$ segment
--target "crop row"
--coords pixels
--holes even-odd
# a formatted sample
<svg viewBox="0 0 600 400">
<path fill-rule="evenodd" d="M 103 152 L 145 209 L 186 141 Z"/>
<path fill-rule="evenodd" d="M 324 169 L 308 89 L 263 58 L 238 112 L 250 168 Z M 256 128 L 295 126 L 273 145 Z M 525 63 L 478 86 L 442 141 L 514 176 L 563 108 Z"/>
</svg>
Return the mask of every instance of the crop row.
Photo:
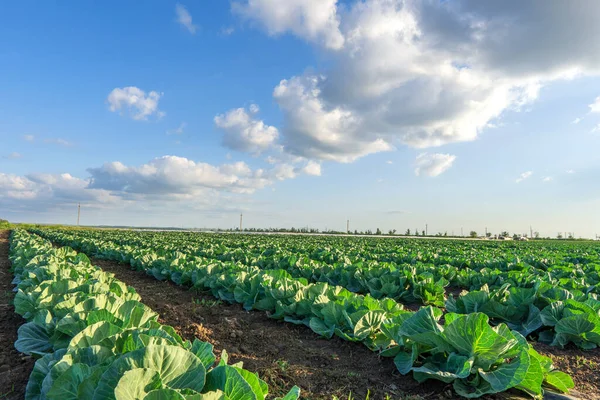
<svg viewBox="0 0 600 400">
<path fill-rule="evenodd" d="M 19 328 L 15 346 L 20 352 L 38 357 L 26 388 L 26 400 L 58 399 L 131 400 L 137 399 L 204 400 L 232 399 L 247 400 L 264 400 L 268 392 L 268 386 L 254 374 L 242 368 L 241 364 L 227 365 L 227 352 L 223 350 L 220 363 L 216 364 L 212 345 L 198 340 L 192 342 L 182 339 L 172 327 L 160 324 L 156 313 L 142 303 L 134 290 L 91 264 L 87 256 L 66 247 L 55 249 L 50 242 L 17 229 L 11 236 L 10 257 L 17 287 L 14 303 L 16 312 L 28 321 Z M 283 400 L 298 399 L 300 389 L 294 388 Z"/>
<path fill-rule="evenodd" d="M 234 263 L 242 269 L 250 267 L 258 268 L 266 272 L 285 270 L 291 277 L 305 279 L 309 283 L 325 282 L 333 286 L 340 286 L 354 293 L 367 293 L 376 299 L 390 298 L 402 302 L 412 302 L 417 300 L 423 304 L 444 307 L 449 311 L 462 314 L 481 311 L 488 316 L 493 324 L 504 323 L 525 336 L 534 336 L 539 340 L 552 345 L 563 346 L 571 342 L 584 349 L 590 349 L 600 345 L 600 305 L 593 287 L 587 287 L 584 282 L 576 287 L 577 279 L 552 276 L 558 270 L 546 271 L 514 266 L 507 270 L 486 270 L 474 271 L 467 268 L 460 269 L 447 265 L 439 266 L 422 264 L 401 266 L 375 263 L 354 264 L 316 265 L 315 261 L 305 264 L 288 259 L 287 263 L 278 263 L 284 267 L 278 269 L 273 264 L 269 268 L 241 263 Z M 89 254 L 128 263 L 137 268 L 145 268 L 159 279 L 166 279 L 169 268 L 182 268 L 188 271 L 170 277 L 178 283 L 189 283 L 194 266 L 204 266 L 227 263 L 213 258 L 206 258 L 176 250 L 155 250 L 151 247 L 157 240 L 154 236 L 142 245 L 131 245 L 127 239 L 130 235 L 124 232 L 122 240 L 104 240 L 91 237 L 105 233 L 43 230 L 38 233 L 64 245 L 75 246 Z M 445 296 L 445 287 L 459 275 L 468 273 L 483 284 L 475 286 L 480 290 L 463 291 L 457 298 Z M 144 233 L 137 233 L 136 237 L 143 237 Z"/>
<path fill-rule="evenodd" d="M 401 305 L 388 298 L 378 300 L 368 295 L 362 296 L 340 287 L 321 282 L 313 284 L 302 278 L 294 278 L 282 270 L 262 270 L 256 267 L 214 260 L 166 265 L 163 261 L 159 270 L 155 265 L 160 256 L 148 250 L 88 239 L 81 247 L 105 258 L 129 263 L 137 269 L 143 270 L 159 279 L 169 279 L 178 284 L 209 290 L 219 299 L 243 304 L 245 308 L 267 311 L 271 317 L 306 326 L 326 338 L 336 335 L 346 340 L 360 342 L 383 356 L 392 357 L 400 373 L 413 375 L 420 382 L 432 378 L 451 384 L 459 395 L 471 398 L 516 388 L 538 398 L 543 394 L 543 385 L 566 391 L 574 385 L 569 376 L 553 369 L 550 359 L 537 353 L 520 333 L 511 330 L 504 324 L 490 327 L 487 315 L 477 312 L 467 314 L 445 313 L 435 307 L 423 307 L 418 312 L 405 311 Z"/>
</svg>

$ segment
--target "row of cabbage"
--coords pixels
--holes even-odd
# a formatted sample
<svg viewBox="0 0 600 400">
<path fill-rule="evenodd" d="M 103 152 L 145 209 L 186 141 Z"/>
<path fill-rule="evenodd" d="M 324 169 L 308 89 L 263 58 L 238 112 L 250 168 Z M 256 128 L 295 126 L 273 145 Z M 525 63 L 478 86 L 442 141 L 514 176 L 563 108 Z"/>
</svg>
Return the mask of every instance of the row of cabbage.
<svg viewBox="0 0 600 400">
<path fill-rule="evenodd" d="M 509 245 L 479 241 L 422 241 L 369 239 L 360 239 L 366 242 L 362 251 L 351 256 L 335 257 L 336 261 L 315 260 L 315 254 L 329 254 L 334 251 L 344 254 L 344 246 L 357 249 L 356 238 L 321 238 L 326 249 L 315 250 L 308 256 L 297 243 L 314 242 L 315 238 L 305 237 L 251 237 L 259 243 L 250 246 L 246 235 L 204 235 L 175 232 L 160 233 L 148 232 L 82 230 L 78 231 L 59 231 L 78 241 L 85 239 L 111 241 L 120 245 L 151 248 L 160 255 L 171 254 L 171 258 L 186 256 L 197 256 L 224 261 L 234 261 L 267 269 L 285 269 L 294 276 L 343 286 L 354 292 L 368 293 L 377 298 L 385 296 L 407 301 L 415 299 L 411 285 L 421 282 L 439 282 L 439 288 L 422 298 L 417 295 L 416 299 L 434 304 L 444 300 L 438 293 L 446 285 L 478 291 L 485 285 L 496 289 L 507 283 L 519 287 L 531 287 L 536 281 L 543 280 L 555 286 L 584 293 L 597 291 L 600 280 L 600 246 L 596 244 L 572 242 L 548 245 L 544 243 L 521 243 Z M 368 254 L 369 249 L 374 247 L 379 251 L 395 249 L 404 255 L 401 262 L 375 261 L 377 252 Z M 335 249 L 328 248 L 330 241 L 346 240 Z M 369 284 L 372 279 L 384 282 L 381 286 Z M 229 243 L 228 251 L 223 251 L 222 240 Z M 374 240 L 378 245 L 367 245 Z M 402 283 L 394 287 L 391 283 L 398 282 Z M 406 282 L 406 277 L 415 277 Z"/>
<path fill-rule="evenodd" d="M 424 307 L 416 312 L 407 311 L 392 299 L 386 298 L 378 300 L 368 295 L 362 296 L 338 286 L 332 286 L 322 282 L 313 284 L 302 278 L 294 278 L 284 270 L 267 270 L 236 263 L 204 259 L 205 262 L 164 265 L 159 269 L 154 265 L 159 256 L 128 246 L 121 246 L 111 242 L 88 240 L 80 247 L 103 258 L 129 263 L 137 269 L 143 270 L 161 280 L 169 279 L 177 284 L 210 290 L 214 296 L 226 301 L 241 303 L 247 309 L 267 311 L 271 317 L 307 326 L 320 335 L 330 338 L 335 335 L 349 341 L 361 342 L 384 357 L 392 357 L 401 374 L 411 374 L 419 382 L 434 379 L 453 384 L 454 389 L 459 395 L 469 398 L 515 389 L 523 391 L 534 397 L 541 397 L 544 385 L 567 392 L 573 385 L 571 377 L 554 369 L 550 359 L 537 353 L 521 334 L 502 324 L 492 327 L 485 314 L 477 312 L 468 314 L 445 313 L 434 307 Z"/>
<path fill-rule="evenodd" d="M 301 257 L 306 256 L 312 260 L 330 263 L 342 262 L 351 263 L 366 260 L 412 264 L 419 262 L 441 265 L 447 264 L 457 267 L 468 267 L 473 269 L 492 268 L 503 268 L 512 263 L 522 262 L 538 267 L 544 267 L 562 264 L 583 264 L 600 262 L 600 247 L 592 242 L 578 241 L 538 241 L 527 243 L 520 242 L 437 240 L 394 239 L 386 238 L 319 236 L 273 235 L 190 234 L 186 232 L 169 232 L 105 230 L 101 232 L 86 231 L 82 233 L 89 237 L 101 235 L 104 239 L 117 241 L 124 240 L 132 244 L 144 244 L 149 240 L 157 246 L 182 249 L 189 247 L 198 251 L 198 255 L 225 260 L 236 261 L 250 260 L 259 256 L 267 256 L 281 259 L 291 253 Z"/>
<path fill-rule="evenodd" d="M 27 322 L 20 327 L 15 347 L 21 352 L 38 358 L 29 379 L 25 398 L 29 400 L 56 399 L 179 400 L 214 400 L 223 399 L 264 400 L 268 393 L 268 386 L 256 375 L 242 368 L 241 364 L 227 365 L 227 354 L 224 349 L 217 365 L 212 345 L 198 340 L 192 342 L 182 339 L 173 328 L 159 323 L 157 314 L 141 302 L 138 294 L 110 274 L 92 266 L 87 256 L 67 247 L 53 248 L 51 242 L 17 229 L 11 236 L 10 258 L 16 286 L 15 309 Z M 294 387 L 284 399 L 293 400 L 299 398 L 299 389 Z"/>
<path fill-rule="evenodd" d="M 289 257 L 286 263 L 267 267 L 236 262 L 239 266 L 253 266 L 266 271 L 286 270 L 293 278 L 302 278 L 311 283 L 324 282 L 330 285 L 343 287 L 354 293 L 367 293 L 376 299 L 390 298 L 403 303 L 418 302 L 422 304 L 443 307 L 452 312 L 466 314 L 473 312 L 484 312 L 493 324 L 504 323 L 525 336 L 531 336 L 543 342 L 561 347 L 571 342 L 584 349 L 590 349 L 600 345 L 600 302 L 594 292 L 596 287 L 586 287 L 583 276 L 579 281 L 572 278 L 555 278 L 549 271 L 515 266 L 508 270 L 484 270 L 474 271 L 467 268 L 458 269 L 449 265 L 439 266 L 420 264 L 416 265 L 360 264 L 324 264 L 291 262 Z M 81 250 L 96 256 L 129 263 L 136 268 L 147 268 L 159 279 L 165 279 L 164 271 L 172 267 L 213 265 L 222 261 L 216 259 L 203 257 L 177 250 L 165 250 L 161 245 L 157 251 L 151 246 L 161 241 L 152 233 L 135 233 L 133 243 L 127 239 L 131 237 L 129 232 L 117 232 L 123 234 L 123 239 L 115 239 L 115 232 L 108 231 L 105 235 L 113 240 L 100 239 L 105 232 L 44 230 L 37 232 L 61 244 L 77 246 Z M 466 272 L 480 281 L 478 285 L 472 285 L 470 292 L 464 291 L 456 297 L 446 297 L 445 289 L 451 280 L 456 284 L 456 276 Z M 189 274 L 175 274 L 175 280 L 179 283 L 189 283 L 191 278 Z M 149 234 L 150 238 L 142 246 L 140 237 Z"/>
</svg>

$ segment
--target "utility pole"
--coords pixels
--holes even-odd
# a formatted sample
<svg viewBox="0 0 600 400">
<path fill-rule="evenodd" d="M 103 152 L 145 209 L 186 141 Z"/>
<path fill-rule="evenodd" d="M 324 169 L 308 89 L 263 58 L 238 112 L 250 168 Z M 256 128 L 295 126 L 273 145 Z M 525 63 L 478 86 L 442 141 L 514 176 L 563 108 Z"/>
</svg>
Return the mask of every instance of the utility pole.
<svg viewBox="0 0 600 400">
<path fill-rule="evenodd" d="M 426 235 L 427 237 L 428 233 L 428 224 L 426 224 L 426 230 L 425 228 Z"/>
<path fill-rule="evenodd" d="M 348 234 L 350 230 L 349 225 L 349 219 L 347 219 L 347 232 Z"/>
<path fill-rule="evenodd" d="M 463 229 L 461 226 L 461 237 L 464 237 L 463 233 Z"/>
<path fill-rule="evenodd" d="M 530 238 L 533 238 L 533 232 L 531 224 L 530 227 Z"/>
<path fill-rule="evenodd" d="M 241 233 L 242 229 L 243 223 L 242 225 L 243 219 L 243 215 L 241 212 L 240 216 L 240 220 L 239 229 Z"/>
<path fill-rule="evenodd" d="M 488 234 L 487 227 L 485 227 L 485 235 L 487 238 Z"/>
<path fill-rule="evenodd" d="M 78 203 L 78 207 L 77 222 L 77 226 L 79 226 L 80 222 L 80 203 Z"/>
</svg>

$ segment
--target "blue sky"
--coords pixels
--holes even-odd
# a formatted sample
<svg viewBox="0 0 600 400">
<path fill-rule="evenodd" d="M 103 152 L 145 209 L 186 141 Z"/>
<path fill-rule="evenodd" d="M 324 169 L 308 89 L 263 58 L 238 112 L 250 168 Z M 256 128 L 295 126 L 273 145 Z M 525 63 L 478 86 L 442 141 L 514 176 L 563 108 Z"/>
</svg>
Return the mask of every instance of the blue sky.
<svg viewBox="0 0 600 400">
<path fill-rule="evenodd" d="M 22 2 L 0 5 L 0 151 L 0 218 L 31 222 L 74 223 L 77 203 L 82 203 L 82 224 L 234 227 L 243 211 L 247 226 L 304 226 L 342 230 L 348 217 L 353 229 L 423 229 L 427 222 L 430 232 L 495 231 L 526 232 L 530 225 L 545 236 L 565 231 L 588 237 L 600 232 L 600 99 L 600 45 L 593 38 L 600 34 L 600 3 L 589 0 L 576 9 L 563 1 L 535 2 L 482 3 L 466 0 L 443 2 L 430 1 L 243 0 L 231 2 L 150 2 L 142 4 L 109 1 L 100 5 L 86 1 L 74 3 Z"/>
</svg>

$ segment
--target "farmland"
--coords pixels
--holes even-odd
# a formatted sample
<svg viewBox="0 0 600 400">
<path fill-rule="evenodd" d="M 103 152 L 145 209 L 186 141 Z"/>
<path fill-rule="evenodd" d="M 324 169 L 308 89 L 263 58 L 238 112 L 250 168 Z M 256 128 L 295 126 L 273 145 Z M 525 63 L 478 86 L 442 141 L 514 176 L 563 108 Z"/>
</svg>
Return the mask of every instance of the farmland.
<svg viewBox="0 0 600 400">
<path fill-rule="evenodd" d="M 339 363 L 319 361 L 321 369 L 337 369 L 332 376 L 360 397 L 372 388 L 372 398 L 395 398 L 414 393 L 424 396 L 487 397 L 506 392 L 527 397 L 540 397 L 545 390 L 557 393 L 575 391 L 590 399 L 600 395 L 599 382 L 577 371 L 596 370 L 600 340 L 600 244 L 592 242 L 556 241 L 510 242 L 397 239 L 308 236 L 275 236 L 46 228 L 12 233 L 10 256 L 18 290 L 14 299 L 15 311 L 28 322 L 20 328 L 15 348 L 38 359 L 29 380 L 27 399 L 66 397 L 52 382 L 68 382 L 71 389 L 95 398 L 199 398 L 260 399 L 270 393 L 287 399 L 298 398 L 298 384 L 301 398 L 325 398 L 345 393 L 299 367 L 301 356 L 292 352 L 299 341 L 308 355 L 319 346 L 335 354 Z M 260 340 L 253 340 L 257 331 L 286 358 L 277 359 L 277 372 L 262 363 Z M 177 372 L 160 369 L 173 360 L 187 360 Z M 231 350 L 235 362 L 247 356 L 244 365 L 228 365 L 226 350 Z M 134 381 L 153 383 L 153 390 L 142 391 Z M 351 358 L 354 353 L 365 367 L 355 371 Z M 227 344 L 230 349 L 217 348 L 216 342 Z M 202 376 L 202 386 L 190 376 Z M 235 390 L 244 392 L 246 397 L 236 397 Z M 157 318 L 156 308 L 168 323 Z M 193 332 L 188 327 L 205 323 Z M 314 363 L 303 369 L 316 371 Z"/>
</svg>

